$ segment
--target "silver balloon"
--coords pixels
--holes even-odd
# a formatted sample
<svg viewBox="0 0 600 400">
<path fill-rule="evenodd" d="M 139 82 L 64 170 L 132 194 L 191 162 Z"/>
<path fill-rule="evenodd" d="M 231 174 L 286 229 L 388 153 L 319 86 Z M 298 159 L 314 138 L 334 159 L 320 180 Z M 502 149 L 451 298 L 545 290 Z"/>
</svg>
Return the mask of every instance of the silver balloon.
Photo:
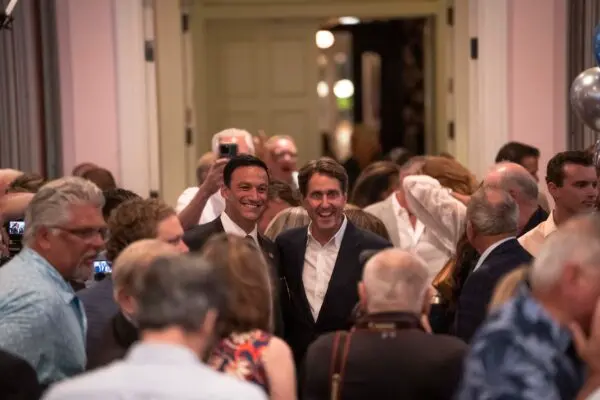
<svg viewBox="0 0 600 400">
<path fill-rule="evenodd" d="M 576 77 L 571 86 L 570 93 L 570 98 L 571 104 L 577 116 L 586 126 L 595 131 L 600 131 L 600 67 L 594 67 L 584 71 Z"/>
<path fill-rule="evenodd" d="M 598 169 L 600 166 L 600 139 L 597 139 L 594 146 L 594 154 L 593 158 L 594 164 Z"/>
</svg>

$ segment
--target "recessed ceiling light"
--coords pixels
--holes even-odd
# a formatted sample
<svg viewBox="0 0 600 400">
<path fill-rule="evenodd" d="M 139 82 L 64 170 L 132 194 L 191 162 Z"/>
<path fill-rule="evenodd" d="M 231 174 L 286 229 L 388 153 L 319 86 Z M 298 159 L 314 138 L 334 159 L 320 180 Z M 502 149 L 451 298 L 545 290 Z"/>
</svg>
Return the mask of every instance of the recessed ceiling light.
<svg viewBox="0 0 600 400">
<path fill-rule="evenodd" d="M 343 16 L 345 17 L 340 17 L 338 20 L 340 24 L 345 25 L 355 25 L 360 23 L 360 19 L 356 17 L 350 16 Z"/>
</svg>

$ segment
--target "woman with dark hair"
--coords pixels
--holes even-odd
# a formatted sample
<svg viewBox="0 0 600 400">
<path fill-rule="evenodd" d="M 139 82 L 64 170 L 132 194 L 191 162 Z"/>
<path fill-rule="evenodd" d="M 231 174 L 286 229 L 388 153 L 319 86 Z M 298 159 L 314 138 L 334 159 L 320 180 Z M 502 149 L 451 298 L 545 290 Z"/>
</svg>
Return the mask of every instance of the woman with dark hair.
<svg viewBox="0 0 600 400">
<path fill-rule="evenodd" d="M 253 383 L 259 386 L 274 400 L 296 399 L 296 380 L 294 364 L 290 348 L 284 341 L 272 335 L 273 321 L 273 285 L 267 264 L 260 250 L 252 240 L 232 235 L 220 234 L 211 238 L 203 247 L 202 254 L 209 262 L 213 263 L 223 271 L 229 289 L 224 310 L 218 317 L 217 330 L 218 339 L 208 359 L 208 364 L 219 371 Z"/>
<path fill-rule="evenodd" d="M 399 187 L 399 169 L 394 163 L 387 161 L 379 161 L 371 164 L 363 170 L 356 181 L 350 201 L 353 204 L 361 208 L 364 208 L 372 204 L 376 203 L 385 199 Z"/>
</svg>

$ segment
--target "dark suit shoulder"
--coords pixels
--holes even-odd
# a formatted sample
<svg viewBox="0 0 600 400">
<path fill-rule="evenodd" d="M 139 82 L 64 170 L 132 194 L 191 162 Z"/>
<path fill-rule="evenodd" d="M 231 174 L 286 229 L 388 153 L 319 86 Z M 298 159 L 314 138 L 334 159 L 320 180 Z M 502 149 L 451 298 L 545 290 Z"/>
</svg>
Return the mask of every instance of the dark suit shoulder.
<svg viewBox="0 0 600 400">
<path fill-rule="evenodd" d="M 217 233 L 223 232 L 223 227 L 219 217 L 214 220 L 205 224 L 198 225 L 185 231 L 183 238 L 184 243 L 188 246 L 191 251 L 196 251 L 200 250 L 209 237 Z"/>
<path fill-rule="evenodd" d="M 394 246 L 389 242 L 380 236 L 374 233 L 357 227 L 349 222 L 348 221 L 347 232 L 348 234 L 348 228 L 350 228 L 350 233 L 356 235 L 360 246 L 365 249 L 382 249 Z"/>
<path fill-rule="evenodd" d="M 307 231 L 308 227 L 304 226 L 302 227 L 294 228 L 286 230 L 281 233 L 277 236 L 275 240 L 275 244 L 279 247 L 283 245 L 296 244 L 300 241 L 307 235 Z"/>
</svg>

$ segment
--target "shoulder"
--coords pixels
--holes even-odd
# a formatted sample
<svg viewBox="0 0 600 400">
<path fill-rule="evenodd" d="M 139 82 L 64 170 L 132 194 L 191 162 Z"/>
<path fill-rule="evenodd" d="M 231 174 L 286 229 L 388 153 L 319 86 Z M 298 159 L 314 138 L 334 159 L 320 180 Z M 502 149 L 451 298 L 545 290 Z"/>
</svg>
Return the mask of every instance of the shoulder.
<svg viewBox="0 0 600 400">
<path fill-rule="evenodd" d="M 369 231 L 364 230 L 357 227 L 353 223 L 348 222 L 345 234 L 354 235 L 362 249 L 382 249 L 392 247 L 392 244 L 380 236 L 376 234 Z"/>
<path fill-rule="evenodd" d="M 210 222 L 198 225 L 185 231 L 183 239 L 188 246 L 197 247 L 201 246 L 204 243 L 194 243 L 200 241 L 204 241 L 211 235 L 219 232 L 223 229 L 219 229 L 220 221 L 221 220 L 218 218 Z M 199 249 L 191 248 L 191 250 L 197 250 Z"/>
<path fill-rule="evenodd" d="M 364 208 L 364 211 L 374 215 L 377 216 L 381 215 L 383 210 L 390 204 L 390 199 L 386 199 L 381 201 L 368 206 L 368 207 Z"/>
<path fill-rule="evenodd" d="M 308 227 L 304 226 L 305 227 L 300 227 L 286 230 L 278 235 L 275 242 L 278 246 L 285 245 L 293 244 L 297 244 L 297 242 L 301 241 L 304 236 L 306 236 Z"/>
</svg>

